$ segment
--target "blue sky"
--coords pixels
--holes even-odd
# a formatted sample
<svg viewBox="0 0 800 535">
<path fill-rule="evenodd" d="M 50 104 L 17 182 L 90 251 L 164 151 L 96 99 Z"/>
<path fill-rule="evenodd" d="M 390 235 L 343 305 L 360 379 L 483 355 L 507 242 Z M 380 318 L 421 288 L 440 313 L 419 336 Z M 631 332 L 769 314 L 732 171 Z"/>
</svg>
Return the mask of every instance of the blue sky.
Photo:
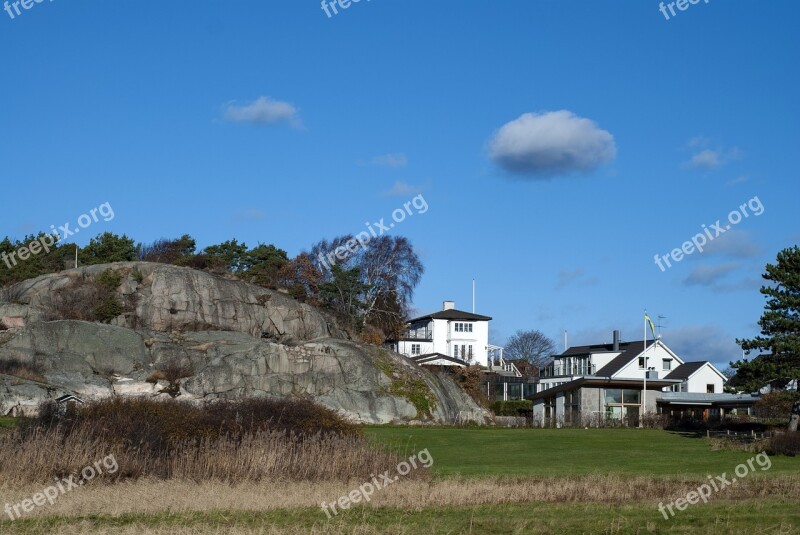
<svg viewBox="0 0 800 535">
<path fill-rule="evenodd" d="M 477 312 L 493 316 L 493 341 L 501 343 L 517 329 L 538 328 L 561 343 L 566 328 L 572 344 L 609 341 L 615 327 L 629 340 L 641 339 L 642 311 L 665 315 L 663 339 L 689 360 L 708 359 L 722 366 L 739 355 L 734 338 L 755 335 L 764 300 L 758 292 L 760 274 L 780 249 L 799 243 L 798 174 L 798 2 L 700 1 L 666 20 L 655 1 L 362 1 L 328 18 L 317 0 L 122 2 L 56 0 L 37 4 L 13 18 L 0 10 L 4 106 L 0 110 L 0 175 L 4 187 L 0 234 L 15 237 L 69 221 L 107 201 L 114 207 L 115 219 L 98 223 L 76 237 L 78 244 L 107 229 L 146 241 L 191 233 L 202 247 L 234 237 L 249 244 L 274 243 L 294 255 L 320 239 L 360 231 L 422 193 L 430 209 L 409 217 L 390 231 L 411 238 L 427 269 L 414 301 L 422 313 L 438 309 L 446 298 L 470 310 L 472 278 L 477 279 Z M 764 213 L 750 216 L 662 273 L 653 255 L 665 255 L 756 196 Z"/>
</svg>

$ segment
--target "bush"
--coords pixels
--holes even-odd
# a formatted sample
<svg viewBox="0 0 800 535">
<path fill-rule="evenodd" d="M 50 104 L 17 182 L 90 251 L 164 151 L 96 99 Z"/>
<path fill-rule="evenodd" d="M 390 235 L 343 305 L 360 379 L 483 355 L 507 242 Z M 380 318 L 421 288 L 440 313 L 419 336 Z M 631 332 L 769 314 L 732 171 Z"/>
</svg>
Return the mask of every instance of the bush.
<svg viewBox="0 0 800 535">
<path fill-rule="evenodd" d="M 99 321 L 106 324 L 124 312 L 124 308 L 116 295 L 116 291 L 122 280 L 123 274 L 108 268 L 94 279 L 82 279 L 53 293 L 52 309 L 47 319 L 63 319 L 89 321 Z"/>
<path fill-rule="evenodd" d="M 788 432 L 777 434 L 771 438 L 767 446 L 767 452 L 772 455 L 780 455 L 795 456 L 800 454 L 800 431 L 796 431 L 794 432 Z"/>
<path fill-rule="evenodd" d="M 492 405 L 492 409 L 496 416 L 520 416 L 521 413 L 529 413 L 532 411 L 533 403 L 531 400 L 514 400 L 504 401 L 495 401 Z"/>
<path fill-rule="evenodd" d="M 478 364 L 463 368 L 458 368 L 454 378 L 457 384 L 481 407 L 489 407 L 489 402 L 482 382 L 484 375 L 483 370 Z"/>
<path fill-rule="evenodd" d="M 233 402 L 225 401 L 194 404 L 169 400 L 116 398 L 82 405 L 58 406 L 52 402 L 45 404 L 37 418 L 22 420 L 14 429 L 0 434 L 0 487 L 35 482 L 45 482 L 75 474 L 95 460 L 113 456 L 120 470 L 104 474 L 95 483 L 146 478 L 223 481 L 231 484 L 243 481 L 350 481 L 355 478 L 362 481 L 397 466 L 401 458 L 399 453 L 371 446 L 356 427 L 328 409 L 303 400 L 253 399 Z M 427 470 L 414 470 L 408 478 L 428 478 Z"/>
<path fill-rule="evenodd" d="M 386 339 L 385 335 L 381 329 L 371 325 L 365 325 L 364 329 L 361 331 L 360 336 L 361 340 L 366 343 L 372 345 L 381 346 L 385 343 Z"/>
<path fill-rule="evenodd" d="M 333 411 L 307 400 L 256 398 L 238 401 L 213 401 L 200 405 L 187 402 L 157 400 L 146 398 L 113 398 L 77 406 L 70 405 L 66 411 L 59 411 L 54 402 L 42 403 L 39 417 L 31 420 L 26 427 L 31 430 L 57 426 L 67 439 L 79 427 L 83 435 L 117 444 L 138 446 L 155 453 L 164 453 L 186 441 L 196 445 L 205 439 L 218 439 L 225 437 L 236 440 L 255 433 L 267 431 L 302 437 L 310 435 L 358 435 L 358 428 L 344 420 Z M 168 379 L 170 372 L 164 372 Z"/>
<path fill-rule="evenodd" d="M 754 416 L 762 418 L 780 420 L 786 421 L 791 413 L 792 405 L 796 394 L 782 391 L 777 391 L 762 395 L 756 402 L 754 406 Z"/>
<path fill-rule="evenodd" d="M 44 370 L 42 366 L 36 363 L 24 363 L 15 358 L 0 360 L 0 373 L 38 382 L 47 382 L 46 378 L 43 376 Z"/>
</svg>

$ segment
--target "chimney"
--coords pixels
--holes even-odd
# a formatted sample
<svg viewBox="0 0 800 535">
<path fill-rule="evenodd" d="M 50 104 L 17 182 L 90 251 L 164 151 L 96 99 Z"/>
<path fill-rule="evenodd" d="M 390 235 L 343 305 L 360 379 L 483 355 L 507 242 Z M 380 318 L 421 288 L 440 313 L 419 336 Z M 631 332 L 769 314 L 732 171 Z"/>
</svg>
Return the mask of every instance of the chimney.
<svg viewBox="0 0 800 535">
<path fill-rule="evenodd" d="M 620 331 L 618 330 L 614 330 L 613 333 L 613 351 L 619 351 L 620 339 Z"/>
<path fill-rule="evenodd" d="M 455 304 L 454 301 L 444 301 L 443 304 L 443 311 L 449 310 L 453 310 L 455 308 Z"/>
</svg>

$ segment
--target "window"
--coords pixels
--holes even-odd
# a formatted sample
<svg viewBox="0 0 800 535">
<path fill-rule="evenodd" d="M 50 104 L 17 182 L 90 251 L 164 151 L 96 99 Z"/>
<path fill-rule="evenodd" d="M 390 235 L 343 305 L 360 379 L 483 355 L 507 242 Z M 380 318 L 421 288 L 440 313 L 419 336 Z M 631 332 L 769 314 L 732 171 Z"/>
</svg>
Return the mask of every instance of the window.
<svg viewBox="0 0 800 535">
<path fill-rule="evenodd" d="M 459 349 L 458 345 L 455 345 L 454 348 L 454 352 L 453 356 L 456 358 L 458 358 L 459 354 Z"/>
<path fill-rule="evenodd" d="M 713 384 L 707 384 L 707 392 L 708 394 L 712 394 L 715 393 L 715 385 Z"/>
<path fill-rule="evenodd" d="M 645 367 L 645 358 L 643 357 L 639 357 L 638 361 L 638 365 L 639 369 L 644 369 Z"/>
<path fill-rule="evenodd" d="M 671 365 L 672 359 L 662 359 L 662 368 L 665 372 L 671 370 Z"/>
<path fill-rule="evenodd" d="M 454 326 L 454 331 L 457 332 L 469 332 L 469 333 L 473 332 L 473 325 L 470 323 L 455 323 Z"/>
<path fill-rule="evenodd" d="M 469 360 L 472 360 L 473 356 L 473 347 L 474 346 L 470 345 L 468 347 L 468 356 Z"/>
<path fill-rule="evenodd" d="M 629 425 L 634 425 L 639 415 L 641 400 L 641 391 L 636 389 L 610 389 L 605 389 L 606 418 L 620 420 L 625 418 Z"/>
<path fill-rule="evenodd" d="M 414 355 L 419 355 L 421 351 L 421 345 L 419 344 L 412 344 L 411 347 L 411 354 Z"/>
</svg>

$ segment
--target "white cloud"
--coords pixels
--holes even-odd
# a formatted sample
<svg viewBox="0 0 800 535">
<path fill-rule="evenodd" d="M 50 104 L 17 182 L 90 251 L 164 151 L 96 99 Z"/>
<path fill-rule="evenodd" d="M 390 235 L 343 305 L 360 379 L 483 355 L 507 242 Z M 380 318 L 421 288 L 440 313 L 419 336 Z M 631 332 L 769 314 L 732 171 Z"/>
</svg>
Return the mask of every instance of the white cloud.
<svg viewBox="0 0 800 535">
<path fill-rule="evenodd" d="M 389 154 L 373 157 L 370 162 L 374 165 L 390 167 L 405 167 L 408 163 L 406 155 L 402 153 L 392 153 Z"/>
<path fill-rule="evenodd" d="M 558 280 L 556 287 L 557 290 L 561 289 L 571 284 L 576 283 L 580 284 L 582 286 L 588 286 L 596 284 L 599 280 L 595 277 L 590 278 L 585 276 L 586 274 L 584 268 L 579 267 L 574 270 L 562 269 L 559 271 Z"/>
<path fill-rule="evenodd" d="M 672 349 L 685 361 L 709 361 L 722 371 L 731 360 L 737 360 L 741 355 L 741 349 L 735 344 L 735 337 L 729 335 L 716 326 L 712 325 L 705 325 L 668 329 L 664 331 L 663 342 Z"/>
<path fill-rule="evenodd" d="M 713 286 L 721 279 L 738 268 L 738 264 L 734 263 L 727 263 L 718 265 L 701 265 L 695 266 L 691 272 L 684 281 L 684 284 L 688 285 Z"/>
<path fill-rule="evenodd" d="M 706 244 L 703 254 L 707 256 L 714 255 L 724 256 L 736 258 L 753 258 L 759 256 L 762 251 L 761 247 L 748 231 L 731 229 Z"/>
<path fill-rule="evenodd" d="M 719 152 L 711 149 L 705 149 L 695 154 L 694 154 L 688 163 L 690 167 L 701 169 L 712 169 L 722 165 L 722 158 Z"/>
<path fill-rule="evenodd" d="M 750 177 L 746 175 L 743 175 L 727 182 L 726 185 L 730 186 L 742 183 L 749 181 Z"/>
<path fill-rule="evenodd" d="M 396 181 L 392 188 L 384 193 L 385 196 L 396 197 L 402 197 L 414 195 L 420 192 L 420 188 L 401 181 Z"/>
<path fill-rule="evenodd" d="M 720 147 L 710 148 L 712 140 L 701 136 L 697 136 L 689 141 L 687 146 L 694 150 L 690 159 L 684 163 L 684 167 L 688 168 L 704 170 L 711 170 L 722 166 L 733 160 L 741 159 L 742 155 L 742 151 L 737 147 L 726 150 Z"/>
<path fill-rule="evenodd" d="M 283 122 L 287 122 L 295 126 L 300 126 L 300 122 L 297 116 L 298 110 L 290 103 L 272 99 L 266 96 L 262 96 L 253 102 L 245 105 L 237 105 L 233 102 L 226 105 L 224 116 L 226 120 L 233 122 L 258 124 L 263 125 L 275 124 Z"/>
<path fill-rule="evenodd" d="M 247 208 L 239 210 L 235 213 L 235 219 L 238 221 L 250 222 L 255 221 L 259 221 L 265 219 L 267 214 L 263 210 L 255 208 Z"/>
<path fill-rule="evenodd" d="M 496 133 L 489 144 L 489 157 L 502 168 L 511 173 L 530 176 L 536 178 L 544 178 L 577 172 L 587 172 L 614 159 L 616 155 L 616 148 L 613 136 L 608 132 L 599 128 L 592 120 L 579 117 L 567 110 L 540 113 L 526 113 L 502 126 Z"/>
</svg>

